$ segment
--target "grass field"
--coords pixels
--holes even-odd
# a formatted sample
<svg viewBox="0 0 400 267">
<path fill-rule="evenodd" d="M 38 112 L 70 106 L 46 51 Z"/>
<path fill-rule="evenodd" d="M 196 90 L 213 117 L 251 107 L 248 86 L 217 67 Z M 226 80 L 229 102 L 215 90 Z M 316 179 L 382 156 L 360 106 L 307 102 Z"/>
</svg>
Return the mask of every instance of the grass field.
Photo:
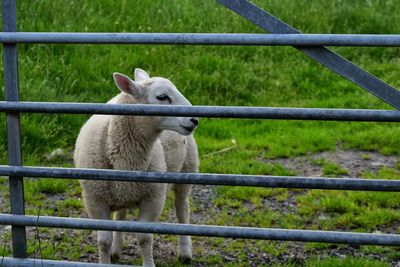
<svg viewBox="0 0 400 267">
<path fill-rule="evenodd" d="M 393 109 L 362 89 L 339 77 L 290 47 L 253 47 L 108 45 L 19 45 L 20 91 L 22 101 L 105 102 L 118 92 L 111 79 L 114 71 L 132 75 L 134 67 L 143 68 L 153 75 L 167 77 L 196 105 L 215 105 Z M 202 172 L 251 174 L 292 175 L 296 173 L 280 164 L 270 162 L 275 159 L 301 157 L 338 149 L 376 152 L 382 155 L 398 157 L 400 153 L 399 124 L 378 123 L 211 119 L 203 119 L 195 135 L 199 146 Z M 226 187 L 215 187 L 210 202 L 215 209 L 201 223 L 303 229 L 343 230 L 398 233 L 400 197 L 395 193 L 339 192 L 335 191 L 270 189 Z M 18 31 L 112 32 L 198 32 L 263 33 L 258 28 L 213 1 L 188 0 L 86 1 L 44 1 L 18 0 Z M 270 0 L 253 2 L 305 33 L 374 33 L 397 34 L 400 27 L 399 0 L 308 1 Z M 22 119 L 23 160 L 25 165 L 72 166 L 71 154 L 77 134 L 88 115 L 59 115 L 23 114 Z M 28 214 L 44 214 L 62 216 L 79 216 L 83 211 L 78 183 L 64 180 L 31 180 L 25 183 Z M 199 239 L 205 247 L 215 248 L 223 246 L 226 253 L 234 252 L 235 264 L 217 255 L 204 257 L 200 248 L 195 249 L 197 263 L 209 265 L 249 266 L 252 261 L 242 247 L 247 247 L 255 253 L 266 253 L 275 257 L 277 266 L 293 266 L 299 263 L 281 256 L 293 245 L 289 242 L 257 242 L 237 240 L 226 242 L 221 239 Z M 344 48 L 331 48 L 393 86 L 400 87 L 400 50 L 396 48 Z M 400 261 L 399 249 L 362 246 L 355 249 L 364 256 L 347 255 L 344 259 L 330 254 L 321 259 L 309 257 L 300 262 L 307 266 L 387 266 Z M 43 256 L 47 258 L 79 260 L 81 253 L 96 254 L 95 242 L 79 245 L 87 232 L 80 232 L 73 239 L 65 232 L 43 229 L 44 234 L 49 233 L 49 240 L 42 241 Z M 393 167 L 383 166 L 376 172 L 365 171 L 359 175 L 368 178 L 400 179 L 400 165 Z M 282 203 L 291 198 L 297 205 L 291 212 L 279 212 L 264 204 L 270 198 Z M 323 166 L 325 176 L 346 175 L 346 171 L 333 163 L 322 159 L 314 163 Z M 1 212 L 8 212 L 7 179 L 0 182 Z M 305 244 L 303 249 L 315 255 L 335 246 L 328 244 Z M 7 164 L 5 130 L 0 131 L 0 164 Z M 9 234 L 2 232 L 6 244 L 4 254 L 9 255 Z M 31 255 L 37 252 L 37 241 L 28 244 Z M 49 157 L 50 153 L 58 149 L 63 151 L 59 157 Z M 0 128 L 5 129 L 5 117 L 1 114 Z M 237 145 L 225 153 L 218 151 L 233 146 L 232 139 Z M 201 207 L 192 202 L 193 209 L 201 214 Z M 178 266 L 172 259 L 166 266 Z M 172 206 L 169 199 L 167 213 Z M 1 76 L 0 85 L 4 88 Z M 383 255 L 377 258 L 370 255 Z"/>
</svg>

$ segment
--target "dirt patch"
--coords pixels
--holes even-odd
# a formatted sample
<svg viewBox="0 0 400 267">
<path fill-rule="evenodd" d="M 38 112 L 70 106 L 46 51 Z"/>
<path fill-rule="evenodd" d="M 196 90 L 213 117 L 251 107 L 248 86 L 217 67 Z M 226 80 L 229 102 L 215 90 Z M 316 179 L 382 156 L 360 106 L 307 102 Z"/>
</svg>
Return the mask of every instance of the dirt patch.
<svg viewBox="0 0 400 267">
<path fill-rule="evenodd" d="M 344 150 L 337 148 L 337 150 L 333 152 L 323 152 L 305 156 L 269 160 L 259 159 L 265 162 L 274 163 L 278 163 L 300 176 L 311 176 L 320 177 L 324 175 L 323 170 L 323 164 L 318 164 L 319 161 L 326 160 L 335 163 L 348 172 L 345 174 L 341 174 L 342 177 L 360 177 L 365 172 L 371 172 L 375 173 L 383 167 L 394 168 L 397 164 L 399 162 L 397 156 L 387 156 L 374 152 L 366 151 Z"/>
</svg>

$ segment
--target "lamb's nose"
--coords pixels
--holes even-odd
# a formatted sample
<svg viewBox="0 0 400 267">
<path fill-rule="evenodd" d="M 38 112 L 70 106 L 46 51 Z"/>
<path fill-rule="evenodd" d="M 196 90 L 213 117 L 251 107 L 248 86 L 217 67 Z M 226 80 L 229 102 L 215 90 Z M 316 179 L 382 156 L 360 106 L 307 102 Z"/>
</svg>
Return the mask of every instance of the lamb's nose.
<svg viewBox="0 0 400 267">
<path fill-rule="evenodd" d="M 191 118 L 190 120 L 193 124 L 197 126 L 199 122 L 200 121 L 196 118 Z"/>
</svg>

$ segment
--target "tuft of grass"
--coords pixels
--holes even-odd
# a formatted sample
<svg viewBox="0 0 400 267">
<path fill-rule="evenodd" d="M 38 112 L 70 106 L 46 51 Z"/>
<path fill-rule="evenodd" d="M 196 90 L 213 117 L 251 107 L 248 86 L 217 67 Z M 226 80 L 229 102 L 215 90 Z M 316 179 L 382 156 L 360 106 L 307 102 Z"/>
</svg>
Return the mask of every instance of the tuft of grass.
<svg viewBox="0 0 400 267">
<path fill-rule="evenodd" d="M 73 198 L 68 198 L 64 200 L 59 204 L 60 207 L 68 209 L 74 209 L 80 211 L 83 209 L 83 204 L 81 199 Z"/>
<path fill-rule="evenodd" d="M 47 179 L 38 179 L 30 180 L 25 182 L 25 187 L 28 194 L 32 192 L 34 194 L 36 193 L 53 194 L 65 193 L 68 187 L 68 180 L 56 179 L 49 179 L 45 178 Z"/>
<path fill-rule="evenodd" d="M 344 169 L 339 165 L 336 163 L 326 159 L 320 158 L 319 158 L 312 161 L 315 165 L 322 166 L 323 168 L 323 173 L 325 176 L 332 177 L 337 177 L 343 175 L 347 175 L 348 173 L 348 171 Z"/>
<path fill-rule="evenodd" d="M 371 160 L 371 155 L 369 154 L 361 154 L 361 158 L 364 160 Z"/>
<path fill-rule="evenodd" d="M 217 188 L 218 197 L 217 197 L 214 202 L 217 206 L 225 206 L 236 207 L 243 206 L 247 202 L 259 207 L 262 205 L 262 199 L 270 197 L 277 196 L 281 194 L 284 194 L 288 191 L 285 189 L 273 189 L 253 187 L 239 187 L 225 186 L 221 186 Z"/>
<path fill-rule="evenodd" d="M 337 164 L 333 162 L 328 162 L 324 165 L 323 170 L 323 174 L 327 176 L 336 177 L 343 175 L 347 175 L 348 173 L 348 171 L 347 170 L 342 168 Z"/>
</svg>

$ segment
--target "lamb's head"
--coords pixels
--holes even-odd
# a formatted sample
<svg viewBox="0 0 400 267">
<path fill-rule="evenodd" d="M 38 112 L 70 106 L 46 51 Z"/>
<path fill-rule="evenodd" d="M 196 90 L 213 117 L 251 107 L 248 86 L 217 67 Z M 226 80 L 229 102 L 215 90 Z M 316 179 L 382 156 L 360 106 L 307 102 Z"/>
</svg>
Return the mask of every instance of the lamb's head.
<svg viewBox="0 0 400 267">
<path fill-rule="evenodd" d="M 136 100 L 135 102 L 139 104 L 149 104 L 172 105 L 183 105 L 190 106 L 191 104 L 178 90 L 172 82 L 167 79 L 160 77 L 151 77 L 144 70 L 137 68 L 135 70 L 135 79 L 134 81 L 122 74 L 118 73 L 113 73 L 114 80 L 118 88 L 123 92 L 132 96 Z M 197 126 L 199 121 L 197 117 L 166 117 L 154 117 L 155 126 L 160 130 L 171 130 L 184 135 L 188 135 L 192 133 Z"/>
</svg>

